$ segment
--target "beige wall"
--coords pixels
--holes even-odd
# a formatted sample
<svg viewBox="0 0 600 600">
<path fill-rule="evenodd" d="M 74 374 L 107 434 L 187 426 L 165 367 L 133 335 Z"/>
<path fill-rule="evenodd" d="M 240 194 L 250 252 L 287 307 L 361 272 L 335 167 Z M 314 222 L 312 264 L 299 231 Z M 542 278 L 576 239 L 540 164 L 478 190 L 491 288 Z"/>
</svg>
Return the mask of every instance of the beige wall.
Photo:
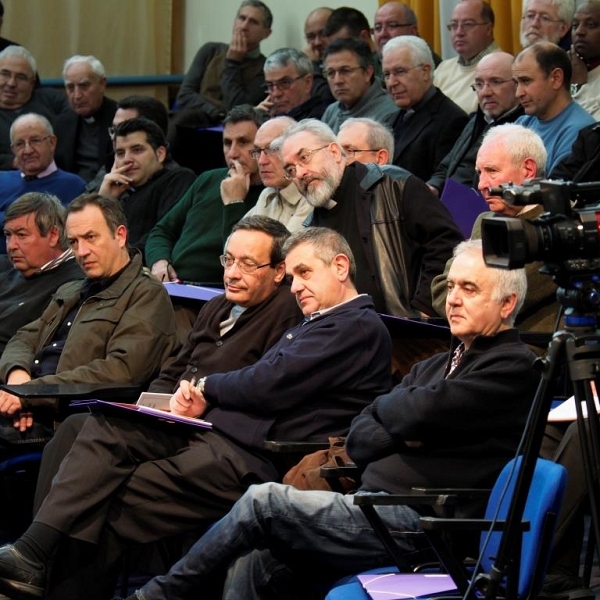
<svg viewBox="0 0 600 600">
<path fill-rule="evenodd" d="M 348 6 L 362 11 L 372 25 L 374 15 L 379 4 L 377 0 L 337 0 L 333 1 L 321 0 L 304 0 L 300 2 L 292 0 L 266 0 L 265 2 L 273 11 L 273 33 L 262 45 L 263 54 L 267 55 L 279 48 L 289 46 L 302 49 L 304 45 L 303 28 L 304 20 L 310 11 L 321 6 L 329 6 L 333 8 Z M 210 41 L 229 42 L 234 17 L 242 0 L 185 0 L 184 16 L 184 66 L 188 67 L 199 47 L 204 43 Z"/>
</svg>

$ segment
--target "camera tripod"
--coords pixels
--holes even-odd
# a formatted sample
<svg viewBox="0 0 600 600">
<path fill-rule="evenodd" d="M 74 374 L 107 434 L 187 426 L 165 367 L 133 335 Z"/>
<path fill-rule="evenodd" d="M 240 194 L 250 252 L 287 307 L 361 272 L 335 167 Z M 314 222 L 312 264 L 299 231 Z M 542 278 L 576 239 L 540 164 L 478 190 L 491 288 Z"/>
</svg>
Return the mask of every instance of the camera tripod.
<svg viewBox="0 0 600 600">
<path fill-rule="evenodd" d="M 553 334 L 546 357 L 538 360 L 542 373 L 541 380 L 536 392 L 528 425 L 523 435 L 525 441 L 522 461 L 501 540 L 498 555 L 490 573 L 483 574 L 477 579 L 475 587 L 484 594 L 486 599 L 498 599 L 500 587 L 513 557 L 520 555 L 516 545 L 521 541 L 521 522 L 535 466 L 540 450 L 550 408 L 562 373 L 564 373 L 573 386 L 579 434 L 591 515 L 592 530 L 590 534 L 594 535 L 596 551 L 599 555 L 600 527 L 598 504 L 600 497 L 600 427 L 594 400 L 592 382 L 600 391 L 600 332 L 597 328 L 597 318 L 596 314 L 581 315 L 569 308 L 565 314 L 565 328 Z M 506 599 L 516 598 L 516 591 L 507 590 Z M 584 417 L 583 405 L 587 407 L 588 419 Z M 559 300 L 562 294 L 564 300 L 565 292 L 559 289 Z M 475 598 L 473 589 L 470 597 Z"/>
</svg>

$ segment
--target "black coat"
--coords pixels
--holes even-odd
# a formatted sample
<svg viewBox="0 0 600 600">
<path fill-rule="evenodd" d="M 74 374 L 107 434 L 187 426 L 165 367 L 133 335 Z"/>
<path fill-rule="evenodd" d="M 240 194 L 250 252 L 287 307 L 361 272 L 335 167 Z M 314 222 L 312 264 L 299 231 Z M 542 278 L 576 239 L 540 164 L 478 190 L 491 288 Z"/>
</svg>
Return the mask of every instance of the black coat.
<svg viewBox="0 0 600 600">
<path fill-rule="evenodd" d="M 57 145 L 55 155 L 55 160 L 58 167 L 69 172 L 78 173 L 77 157 L 76 153 L 77 147 L 77 139 L 80 134 L 82 119 L 78 114 L 71 110 L 57 117 L 54 124 L 54 128 L 57 139 Z M 112 150 L 112 144 L 107 130 L 112 124 L 117 107 L 117 103 L 112 99 L 105 97 L 98 111 L 93 115 L 95 120 L 99 123 L 98 152 L 98 165 L 96 171 L 104 166 L 108 155 Z"/>
<path fill-rule="evenodd" d="M 404 111 L 400 111 L 393 124 L 395 147 L 393 164 L 402 167 L 426 182 L 435 171 L 442 160 L 451 149 L 468 122 L 468 116 L 463 110 L 437 88 L 432 97 L 413 114 L 405 125 L 400 121 Z"/>
</svg>

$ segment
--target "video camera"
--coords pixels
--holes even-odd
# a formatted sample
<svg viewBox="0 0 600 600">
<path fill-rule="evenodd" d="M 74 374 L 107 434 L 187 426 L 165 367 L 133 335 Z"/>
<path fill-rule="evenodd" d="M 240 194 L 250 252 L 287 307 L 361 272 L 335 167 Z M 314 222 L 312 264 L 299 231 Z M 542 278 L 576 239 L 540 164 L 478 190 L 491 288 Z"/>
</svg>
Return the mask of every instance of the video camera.
<svg viewBox="0 0 600 600">
<path fill-rule="evenodd" d="M 581 268 L 597 270 L 600 277 L 600 205 L 598 201 L 600 182 L 574 184 L 560 180 L 530 179 L 522 185 L 506 184 L 490 190 L 491 194 L 502 197 L 506 204 L 520 206 L 541 204 L 546 211 L 539 217 L 531 220 L 496 216 L 482 218 L 483 251 L 486 264 L 507 269 L 519 268 L 530 262 L 541 261 L 548 263 L 568 262 L 571 269 L 577 270 L 579 262 Z"/>
</svg>

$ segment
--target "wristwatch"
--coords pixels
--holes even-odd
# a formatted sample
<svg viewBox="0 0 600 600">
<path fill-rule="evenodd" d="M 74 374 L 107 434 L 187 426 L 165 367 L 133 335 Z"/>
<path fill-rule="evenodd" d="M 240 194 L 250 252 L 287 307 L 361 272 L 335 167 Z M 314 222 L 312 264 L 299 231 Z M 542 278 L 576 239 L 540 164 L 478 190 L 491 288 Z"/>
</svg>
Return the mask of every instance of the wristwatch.
<svg viewBox="0 0 600 600">
<path fill-rule="evenodd" d="M 203 394 L 204 393 L 205 383 L 207 378 L 205 377 L 203 377 L 199 379 L 195 386 L 198 391 Z"/>
</svg>

